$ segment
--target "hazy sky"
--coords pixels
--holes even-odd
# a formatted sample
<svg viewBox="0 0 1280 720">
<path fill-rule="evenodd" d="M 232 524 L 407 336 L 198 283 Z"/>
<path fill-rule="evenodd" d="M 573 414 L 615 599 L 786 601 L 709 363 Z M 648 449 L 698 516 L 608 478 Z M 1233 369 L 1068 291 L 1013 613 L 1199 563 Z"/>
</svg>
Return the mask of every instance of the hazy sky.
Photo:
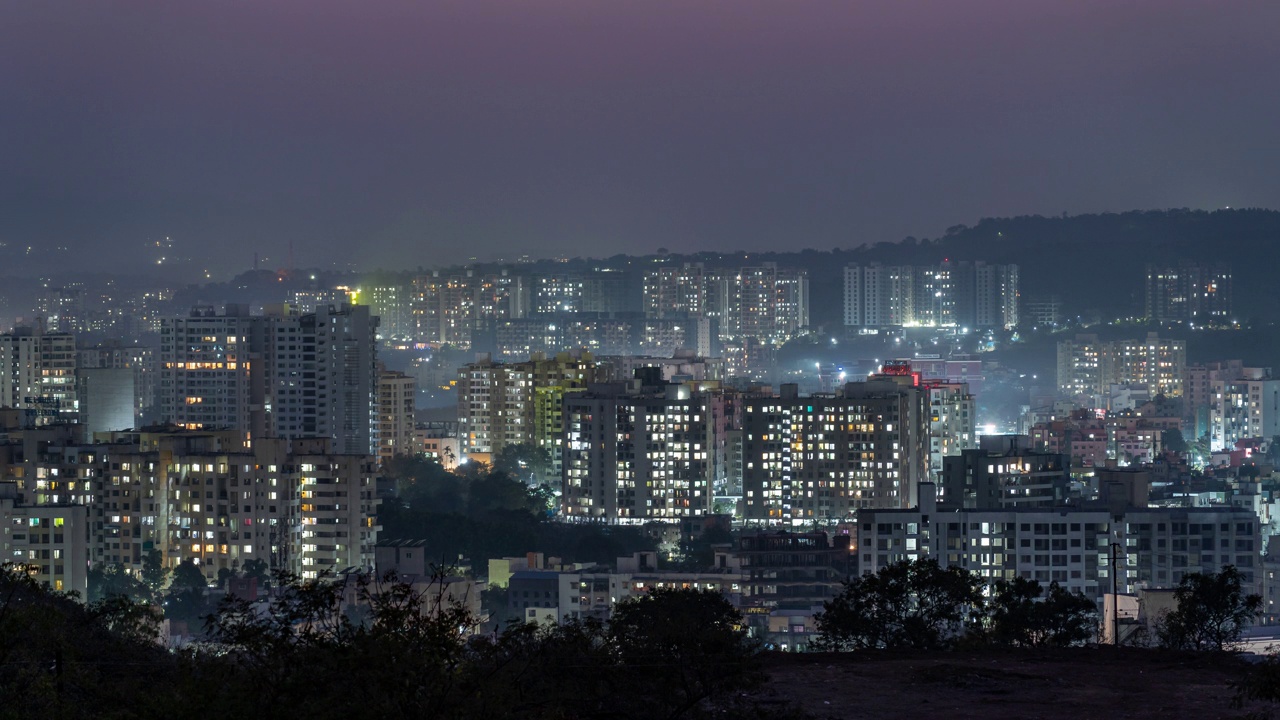
<svg viewBox="0 0 1280 720">
<path fill-rule="evenodd" d="M 707 249 L 825 248 L 940 234 L 947 226 L 989 216 L 1177 207 L 1280 206 L 1280 1 L 1177 0 L 410 0 L 216 0 L 165 2 L 4 0 L 0 6 L 0 239 L 13 247 L 63 246 L 74 267 L 119 267 L 125 260 L 152 259 L 144 244 L 166 235 L 201 263 L 221 272 L 250 266 L 255 249 L 278 267 L 292 238 L 298 264 L 423 265 L 524 253 L 541 256 Z"/>
</svg>

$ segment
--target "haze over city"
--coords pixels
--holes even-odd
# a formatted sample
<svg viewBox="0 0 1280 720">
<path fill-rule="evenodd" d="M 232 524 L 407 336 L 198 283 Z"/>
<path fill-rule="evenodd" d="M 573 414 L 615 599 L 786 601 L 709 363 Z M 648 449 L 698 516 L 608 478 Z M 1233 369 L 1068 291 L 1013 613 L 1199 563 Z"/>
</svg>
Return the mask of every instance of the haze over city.
<svg viewBox="0 0 1280 720">
<path fill-rule="evenodd" d="M 254 252 L 281 267 L 290 243 L 317 266 L 398 267 L 515 257 L 604 256 L 627 252 L 850 247 L 906 237 L 938 237 L 947 227 L 985 217 L 1170 208 L 1280 206 L 1273 118 L 1280 114 L 1280 96 L 1266 91 L 1280 62 L 1280 5 L 1262 1 L 1219 3 L 1177 0 L 1047 3 L 986 0 L 967 2 L 612 2 L 483 0 L 435 2 L 107 3 L 11 3 L 0 26 L 0 80 L 5 171 L 0 177 L 0 248 L 7 272 L 23 267 L 129 270 L 153 241 L 170 236 L 198 265 L 223 275 L 252 266 Z"/>
<path fill-rule="evenodd" d="M 427 718 L 445 720 L 752 720 L 1272 717 L 1280 696 L 1280 508 L 1280 260 L 1279 2 L 1088 0 L 307 0 L 65 0 L 0 6 L 0 716 L 30 718 Z"/>
</svg>

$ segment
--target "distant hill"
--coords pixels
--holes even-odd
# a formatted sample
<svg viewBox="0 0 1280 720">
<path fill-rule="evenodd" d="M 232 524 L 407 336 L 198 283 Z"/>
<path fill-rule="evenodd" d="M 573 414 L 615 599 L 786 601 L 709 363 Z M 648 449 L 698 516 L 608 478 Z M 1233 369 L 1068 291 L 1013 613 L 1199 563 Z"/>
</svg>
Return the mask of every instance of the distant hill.
<svg viewBox="0 0 1280 720">
<path fill-rule="evenodd" d="M 832 329 L 842 323 L 843 268 L 849 263 L 935 264 L 946 258 L 1017 264 L 1021 267 L 1022 295 L 1059 295 L 1069 314 L 1099 315 L 1104 318 L 1141 314 L 1145 265 L 1149 262 L 1226 261 L 1234 271 L 1234 306 L 1240 319 L 1269 322 L 1280 313 L 1280 294 L 1273 289 L 1273 269 L 1280 258 L 1280 212 L 1260 209 L 1197 211 L 1182 209 L 1051 217 L 1033 216 L 982 219 L 975 226 L 955 225 L 935 239 L 912 238 L 842 249 L 760 253 L 720 252 L 542 260 L 517 266 L 520 273 L 576 272 L 594 268 L 645 269 L 660 263 L 702 262 L 709 267 L 742 267 L 770 261 L 808 270 L 811 284 L 811 323 Z M 245 273 L 222 285 L 192 286 L 181 293 L 180 300 L 217 302 L 232 298 L 279 302 L 286 290 L 306 286 L 328 286 L 352 276 L 324 272 L 318 285 L 302 274 L 281 283 L 274 272 Z M 422 269 L 381 272 L 382 280 L 407 282 Z M 499 263 L 477 264 L 478 271 L 497 270 Z M 798 244 L 787 238 L 779 238 L 779 246 Z"/>
</svg>

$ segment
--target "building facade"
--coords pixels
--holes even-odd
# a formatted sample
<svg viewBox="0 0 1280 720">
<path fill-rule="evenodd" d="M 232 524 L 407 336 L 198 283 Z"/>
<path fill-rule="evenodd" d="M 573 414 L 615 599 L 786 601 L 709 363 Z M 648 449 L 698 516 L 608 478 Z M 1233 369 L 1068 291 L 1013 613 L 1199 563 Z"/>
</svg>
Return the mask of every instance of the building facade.
<svg viewBox="0 0 1280 720">
<path fill-rule="evenodd" d="M 416 399 L 416 381 L 406 374 L 382 368 L 379 372 L 377 396 L 378 410 L 378 459 L 382 464 L 399 455 L 411 455 L 415 453 L 414 442 Z"/>
<path fill-rule="evenodd" d="M 927 557 L 980 574 L 987 582 L 1021 577 L 1047 584 L 1054 581 L 1070 592 L 1080 592 L 1099 603 L 1114 579 L 1119 593 L 1133 594 L 1140 588 L 1173 588 L 1187 572 L 1216 573 L 1230 563 L 1241 571 L 1248 592 L 1257 592 L 1261 581 L 1261 534 L 1257 515 L 1250 509 L 1227 507 L 1189 508 L 1129 508 L 1117 513 L 1105 508 L 1038 508 L 995 510 L 939 510 L 931 488 L 922 488 L 920 506 L 909 509 L 864 511 L 858 515 L 857 545 L 860 573 L 874 573 L 894 562 Z"/>
<path fill-rule="evenodd" d="M 250 315 L 247 307 L 230 305 L 220 314 L 209 308 L 195 308 L 188 317 L 166 319 L 161 332 L 161 378 L 159 390 L 164 420 L 192 430 L 234 428 L 250 439 L 274 437 L 290 438 L 325 437 L 334 441 L 337 451 L 363 455 L 377 451 L 376 361 L 376 332 L 378 321 L 365 306 L 319 306 L 314 313 L 296 314 L 286 306 L 260 316 Z"/>
<path fill-rule="evenodd" d="M 17 408 L 27 411 L 34 416 L 36 425 L 77 421 L 79 406 L 76 381 L 77 356 L 75 335 L 68 333 L 46 332 L 41 324 L 32 327 L 20 327 L 9 333 L 0 335 L 0 407 Z"/>
<path fill-rule="evenodd" d="M 800 396 L 795 385 L 783 385 L 777 397 L 747 397 L 744 412 L 744 505 L 746 520 L 785 523 L 848 518 L 862 508 L 907 507 L 915 502 L 917 485 L 928 478 L 929 446 L 928 394 L 906 377 L 847 384 L 835 395 Z"/>
<path fill-rule="evenodd" d="M 567 519 L 628 524 L 658 520 L 669 521 L 710 514 L 717 471 L 716 417 L 724 411 L 714 394 L 697 391 L 689 385 L 636 382 L 603 384 L 564 397 L 564 417 L 562 511 Z"/>
<path fill-rule="evenodd" d="M 945 261 L 936 266 L 909 266 L 870 264 L 851 264 L 844 269 L 844 325 L 850 329 L 870 329 L 894 327 L 1014 328 L 1019 322 L 1019 273 L 1017 265 L 990 265 L 984 262 L 955 262 Z"/>
</svg>

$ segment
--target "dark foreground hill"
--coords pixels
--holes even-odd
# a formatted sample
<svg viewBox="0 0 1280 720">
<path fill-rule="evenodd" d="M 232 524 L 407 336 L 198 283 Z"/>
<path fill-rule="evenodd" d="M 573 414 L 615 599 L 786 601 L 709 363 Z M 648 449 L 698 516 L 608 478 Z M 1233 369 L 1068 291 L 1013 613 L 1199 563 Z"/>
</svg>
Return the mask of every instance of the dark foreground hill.
<svg viewBox="0 0 1280 720">
<path fill-rule="evenodd" d="M 917 653 L 778 654 L 766 660 L 771 681 L 759 699 L 765 705 L 795 704 L 816 718 L 849 720 L 903 718 L 971 718 L 975 720 L 1092 720 L 1199 718 L 1244 718 L 1267 707 L 1255 703 L 1232 709 L 1230 683 L 1242 677 L 1248 665 L 1235 656 L 1132 649 L 1082 648 L 1074 649 Z"/>
</svg>

